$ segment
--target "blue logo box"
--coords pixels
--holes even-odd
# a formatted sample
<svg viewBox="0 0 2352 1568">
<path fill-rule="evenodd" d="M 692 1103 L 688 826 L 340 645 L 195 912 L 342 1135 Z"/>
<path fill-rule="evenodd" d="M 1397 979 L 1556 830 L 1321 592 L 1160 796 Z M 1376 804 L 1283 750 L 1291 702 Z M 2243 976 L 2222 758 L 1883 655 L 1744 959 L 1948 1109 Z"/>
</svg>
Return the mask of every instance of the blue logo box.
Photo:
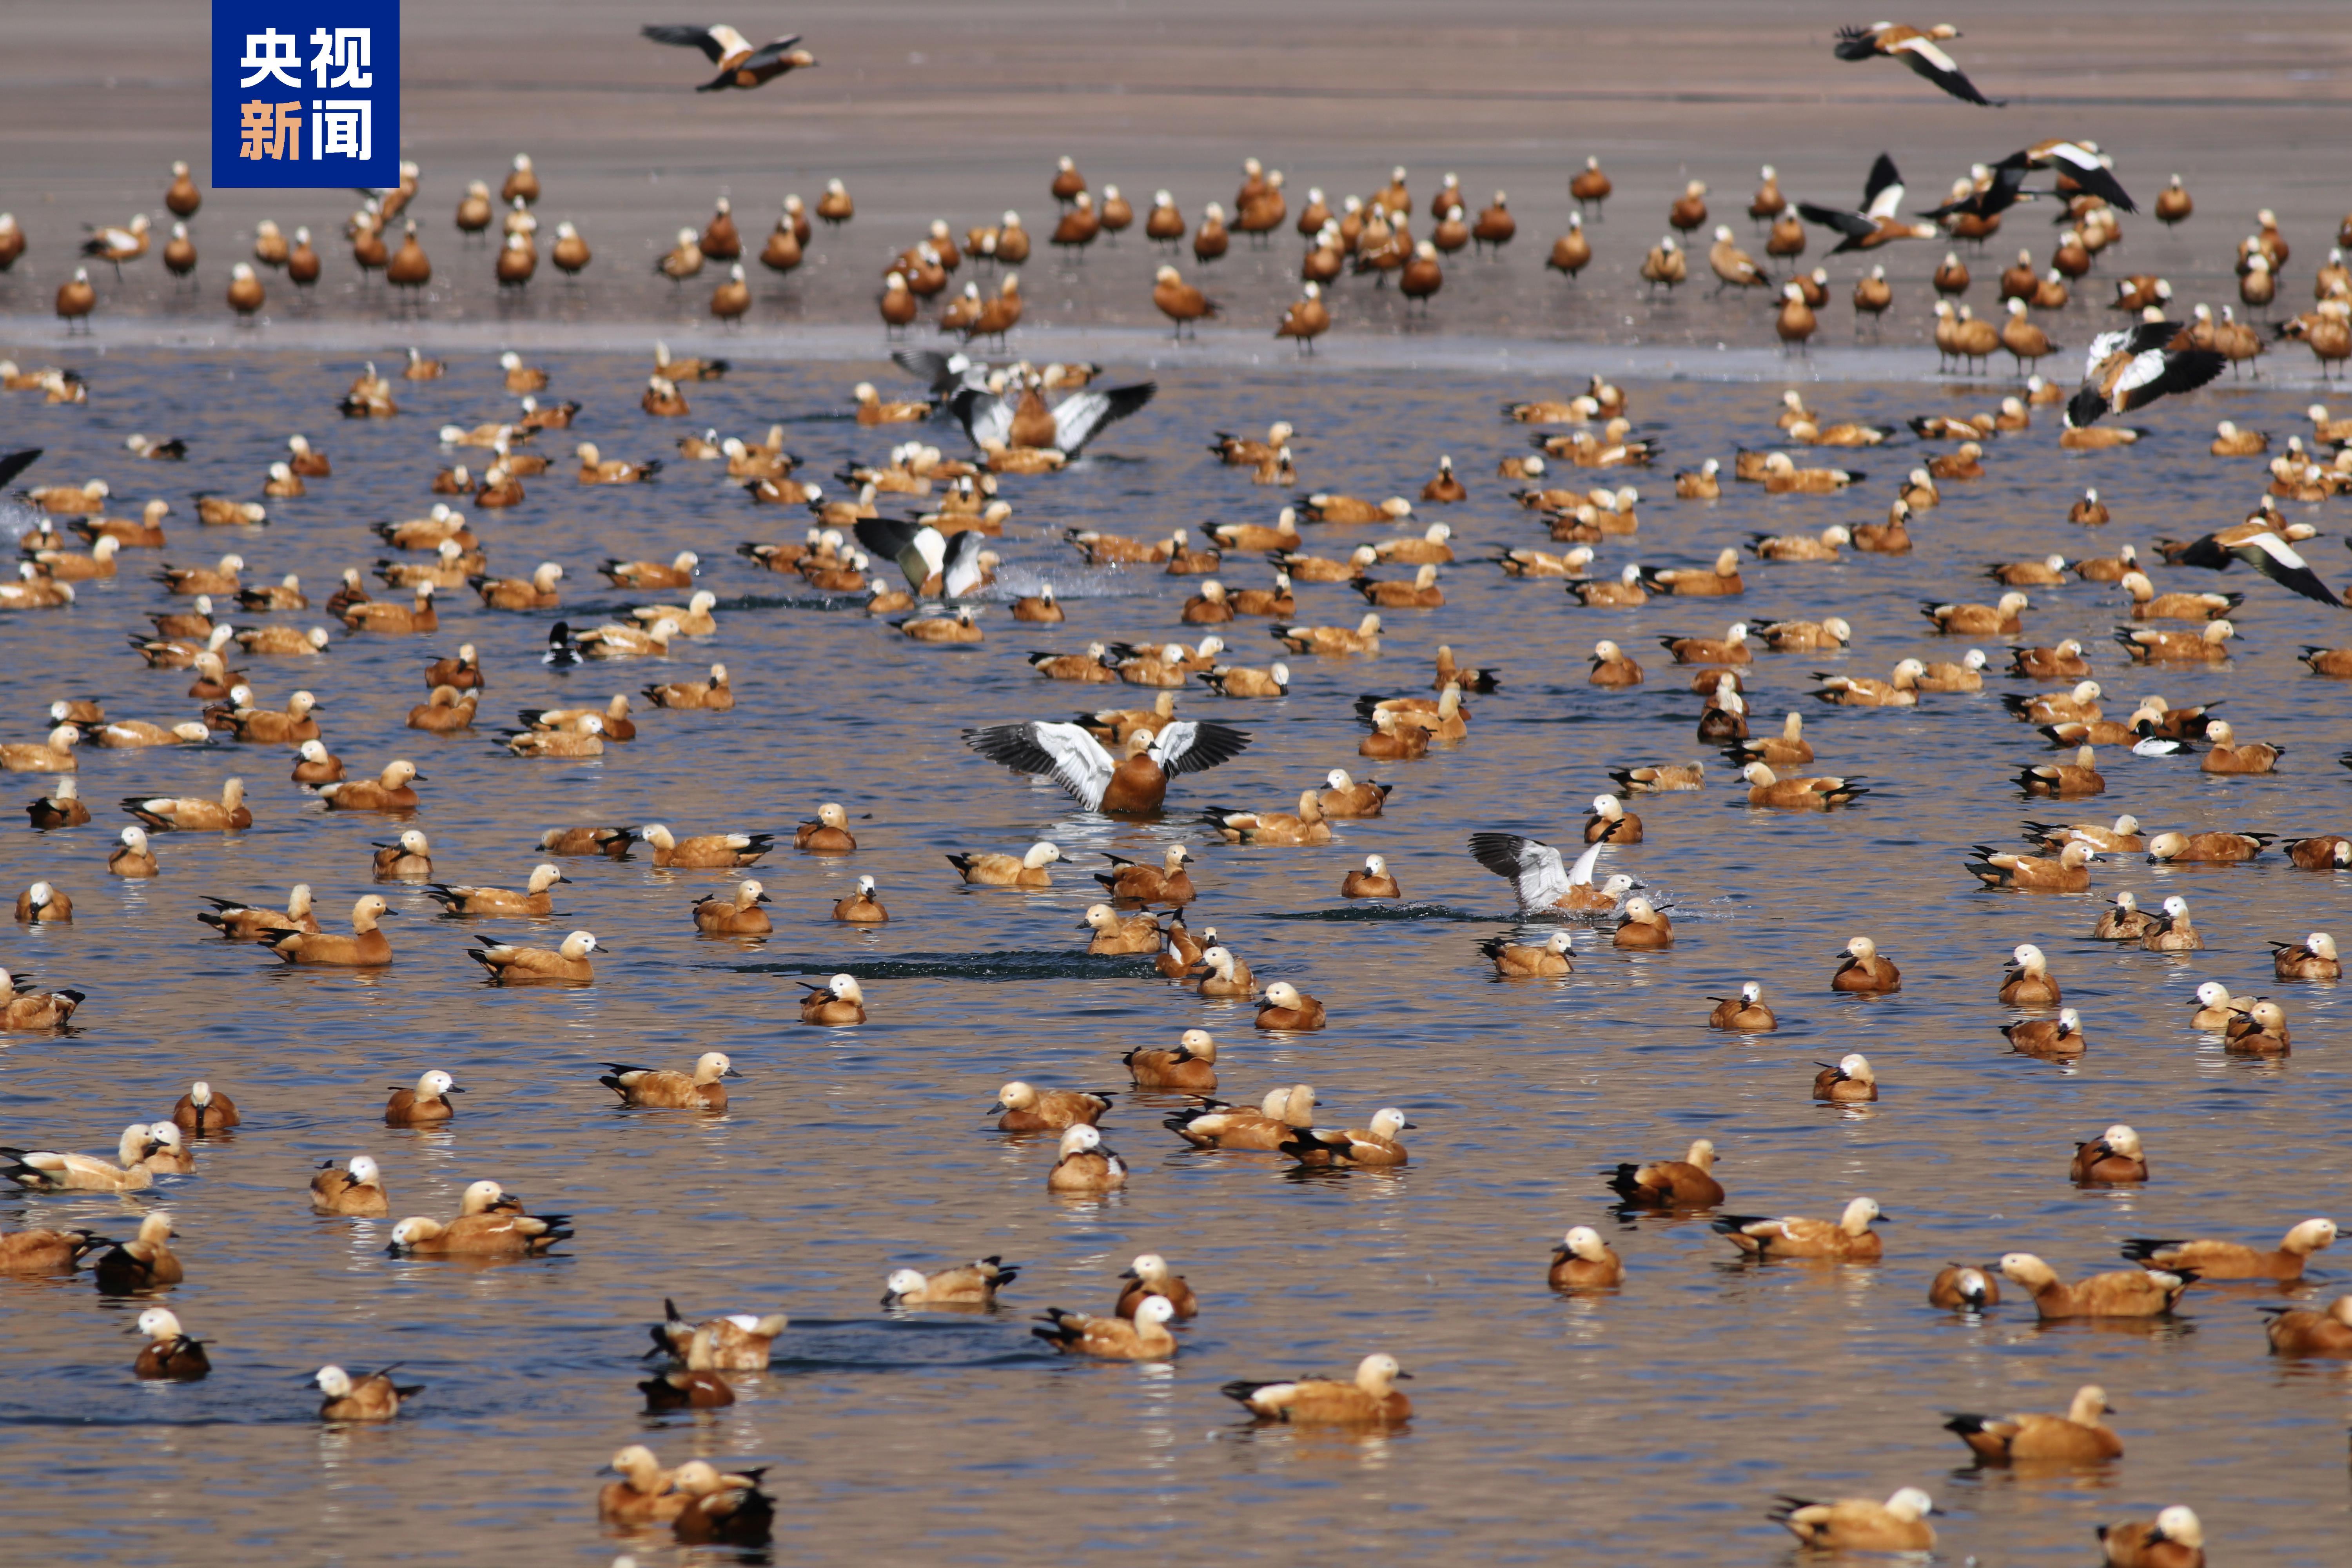
<svg viewBox="0 0 2352 1568">
<path fill-rule="evenodd" d="M 219 188 L 339 188 L 394 186 L 399 180 L 399 0 L 214 0 L 212 14 L 213 186 Z"/>
</svg>

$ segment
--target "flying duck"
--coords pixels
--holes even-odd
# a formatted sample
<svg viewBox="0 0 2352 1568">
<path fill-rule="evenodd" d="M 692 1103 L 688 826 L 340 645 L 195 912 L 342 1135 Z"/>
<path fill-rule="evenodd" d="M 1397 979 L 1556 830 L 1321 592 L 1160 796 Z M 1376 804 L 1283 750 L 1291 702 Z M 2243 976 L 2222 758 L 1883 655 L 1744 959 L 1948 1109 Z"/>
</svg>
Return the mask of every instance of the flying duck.
<svg viewBox="0 0 2352 1568">
<path fill-rule="evenodd" d="M 1798 211 L 1805 220 L 1837 231 L 1843 237 L 1829 254 L 1874 249 L 1901 239 L 1932 239 L 1939 233 L 1935 224 L 1927 221 L 1905 222 L 1896 217 L 1906 193 L 1898 170 L 1888 154 L 1882 152 L 1875 160 L 1865 183 L 1863 205 L 1860 210 L 1841 209 L 1815 203 L 1799 203 Z"/>
<path fill-rule="evenodd" d="M 2109 412 L 2121 413 L 2142 407 L 2168 394 L 2193 390 L 2215 379 L 2226 362 L 2218 350 L 2188 346 L 2178 325 L 2158 321 L 2096 335 L 2087 353 L 2083 384 L 2066 404 L 2065 421 L 2069 429 L 2084 428 Z"/>
<path fill-rule="evenodd" d="M 1865 26 L 1839 27 L 1833 53 L 1841 60 L 1855 62 L 1882 58 L 1895 59 L 1952 97 L 1979 106 L 1999 106 L 2000 101 L 1986 99 L 1950 57 L 1937 45 L 1960 36 L 1957 26 L 1942 23 L 1927 29 L 1884 22 Z"/>
<path fill-rule="evenodd" d="M 818 62 L 811 52 L 799 47 L 801 35 L 785 36 L 755 47 L 730 25 L 657 25 L 643 26 L 641 36 L 659 44 L 699 48 L 719 70 L 718 75 L 695 89 L 698 92 L 756 89 L 794 69 L 817 66 Z"/>
</svg>

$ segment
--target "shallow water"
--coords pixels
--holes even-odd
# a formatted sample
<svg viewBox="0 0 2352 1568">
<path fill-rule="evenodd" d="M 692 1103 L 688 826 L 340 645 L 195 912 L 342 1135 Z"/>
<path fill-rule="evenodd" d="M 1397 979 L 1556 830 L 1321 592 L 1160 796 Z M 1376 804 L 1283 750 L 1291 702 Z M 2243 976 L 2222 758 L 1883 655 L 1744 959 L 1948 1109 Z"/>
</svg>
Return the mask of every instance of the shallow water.
<svg viewBox="0 0 2352 1568">
<path fill-rule="evenodd" d="M 2241 734 L 2289 748 L 2276 779 L 2205 780 L 2191 763 L 2105 753 L 2105 797 L 2023 804 L 2007 782 L 2046 753 L 1998 694 L 1934 698 L 1908 711 L 1805 709 L 1821 770 L 1868 775 L 1857 809 L 1822 819 L 1749 812 L 1712 760 L 1706 791 L 1636 802 L 1649 841 L 1604 860 L 1673 900 L 1670 952 L 1626 954 L 1581 935 L 1570 981 L 1500 984 L 1476 942 L 1515 929 L 1507 889 L 1466 856 L 1477 828 L 1570 841 L 1607 768 L 1713 755 L 1653 637 L 1840 613 L 1857 631 L 1845 657 L 1764 656 L 1750 686 L 1760 733 L 1825 669 L 1882 674 L 1969 645 L 1927 635 L 1915 605 L 1956 595 L 1990 600 L 1986 563 L 2106 552 L 2235 521 L 2257 493 L 2258 465 L 2207 457 L 2211 421 L 2227 415 L 2280 438 L 2302 426 L 2300 395 L 2226 388 L 2150 414 L 2136 450 L 2074 458 L 2054 449 L 2053 419 L 1990 447 L 1990 474 L 1920 517 L 1910 557 L 1750 567 L 1746 596 L 1631 611 L 1575 606 L 1555 583 L 1506 580 L 1480 557 L 1542 542 L 1493 471 L 1528 432 L 1497 417 L 1499 400 L 1562 387 L 1433 377 L 1162 372 L 1160 397 L 1068 474 L 1007 482 L 1009 582 L 1050 578 L 1070 611 L 1057 628 L 987 616 L 988 642 L 920 649 L 731 553 L 737 541 L 797 537 L 799 514 L 756 507 L 669 442 L 687 425 L 752 435 L 785 422 L 811 477 L 878 456 L 903 430 L 863 430 L 839 416 L 848 382 L 887 366 L 765 368 L 690 389 L 692 421 L 635 412 L 635 358 L 553 362 L 605 456 L 672 459 L 651 489 L 578 489 L 558 473 L 505 514 L 476 515 L 502 574 L 562 561 L 564 616 L 672 596 L 606 592 L 592 568 L 696 549 L 721 633 L 671 662 L 550 672 L 536 658 L 551 617 L 444 602 L 446 630 L 429 638 L 339 637 L 316 665 L 251 661 L 266 701 L 302 684 L 324 701 L 332 748 L 358 773 L 408 756 L 441 879 L 519 885 L 542 828 L 575 821 L 772 830 L 846 803 L 861 850 L 844 859 L 776 854 L 758 872 L 777 901 L 766 942 L 701 939 L 686 917 L 730 878 L 570 862 L 553 921 L 473 926 L 387 888 L 395 966 L 373 975 L 286 970 L 204 934 L 201 895 L 275 899 L 310 880 L 331 918 L 368 889 L 367 847 L 402 825 L 331 816 L 288 781 L 275 748 L 85 753 L 90 826 L 0 835 L 9 886 L 44 877 L 79 905 L 71 927 L 16 929 L 5 963 L 89 995 L 72 1034 L 0 1044 L 6 1142 L 99 1151 L 204 1075 L 243 1107 L 247 1124 L 149 1199 L 7 1197 L 0 1224 L 88 1224 L 122 1234 L 168 1201 L 189 1279 L 169 1294 L 218 1369 L 207 1384 L 137 1386 L 128 1375 L 137 1304 L 100 1299 L 87 1282 L 0 1280 L 0 1456 L 54 1484 L 19 1489 L 11 1522 L 29 1558 L 219 1564 L 259 1551 L 339 1561 L 594 1560 L 594 1468 L 625 1442 L 772 1467 L 780 1561 L 1066 1560 L 1116 1546 L 1192 1560 L 1348 1551 L 1517 1560 L 1753 1562 L 1785 1556 L 1774 1493 L 1883 1496 L 1905 1483 L 1938 1500 L 1945 1556 L 2083 1562 L 2092 1525 L 2189 1501 L 2204 1516 L 2218 1558 L 2332 1563 L 2341 1553 L 2346 1375 L 2273 1360 L 2255 1306 L 2278 1298 L 2224 1287 L 2193 1291 L 2177 1322 L 2153 1329 L 2038 1328 L 2022 1304 L 1978 1322 L 1926 1305 L 1928 1277 L 1946 1261 L 2028 1249 L 2071 1276 L 2120 1265 L 2127 1236 L 2215 1235 L 2266 1242 L 2344 1195 L 2336 987 L 2272 982 L 2265 942 L 2345 927 L 2343 883 L 2278 858 L 2224 871 L 2102 864 L 2093 894 L 2029 898 L 1979 890 L 1961 868 L 1969 845 L 2015 843 L 2021 820 L 2316 832 L 2350 824 L 2342 687 L 2309 676 L 2296 647 L 2346 640 L 2341 616 L 2241 572 L 2158 579 L 2248 595 L 2236 658 L 2215 669 L 2131 671 L 2108 655 L 2119 594 L 2090 584 L 2038 593 L 2021 641 L 2081 637 L 2110 705 L 2225 700 Z M 1297 424 L 1304 489 L 1415 494 L 1441 450 L 1475 491 L 1456 531 L 1444 609 L 1395 613 L 1375 659 L 1292 658 L 1292 693 L 1277 703 L 1184 694 L 1181 710 L 1253 731 L 1233 763 L 1178 782 L 1157 824 L 1114 822 L 963 750 L 959 728 L 1150 700 L 1149 690 L 1054 685 L 1028 671 L 1028 649 L 1179 635 L 1192 580 L 1073 570 L 1059 530 L 1265 519 L 1278 495 L 1200 450 L 1210 430 Z M 345 425 L 331 412 L 353 367 L 303 356 L 113 354 L 91 364 L 91 405 L 5 404 L 43 483 L 102 475 L 179 508 L 163 558 L 176 563 L 239 550 L 257 581 L 295 571 L 322 598 L 337 572 L 386 554 L 364 525 L 430 502 L 436 426 L 509 407 L 487 352 L 398 387 L 402 417 Z M 1202 1024 L 1220 1040 L 1224 1093 L 1314 1082 L 1333 1124 L 1388 1104 L 1413 1118 L 1410 1166 L 1304 1178 L 1261 1156 L 1187 1152 L 1157 1123 L 1181 1098 L 1138 1096 L 1108 1120 L 1129 1189 L 1100 1204 L 1048 1199 L 1050 1146 L 991 1131 L 992 1095 L 1011 1079 L 1125 1090 L 1118 1052 Z M 1328 1032 L 1259 1037 L 1248 1011 L 1088 957 L 1077 932 L 1096 851 L 1202 850 L 1190 924 L 1216 926 L 1262 979 L 1290 978 L 1330 1005 Z M 1640 384 L 1633 411 L 1667 461 L 1648 475 L 1641 531 L 1598 560 L 1699 564 L 1751 531 L 1814 530 L 1882 515 L 1907 436 L 1852 498 L 1675 502 L 1664 470 L 1774 437 L 1775 388 Z M 1856 1193 L 1887 1210 L 1887 1261 L 1869 1269 L 1737 1266 L 1703 1222 L 1612 1217 L 1596 1173 L 1712 1137 L 1733 1212 L 1832 1215 Z M 68 612 L 0 618 L 20 740 L 58 695 L 104 694 L 110 713 L 164 721 L 193 716 L 184 673 L 148 673 L 120 636 L 162 605 L 143 552 Z M 302 1186 L 319 1161 L 372 1152 L 383 1164 L 395 1214 L 446 1214 L 484 1175 L 580 1234 L 567 1257 L 475 1269 L 389 1259 L 386 1225 L 310 1216 Z M 742 1380 L 740 1404 L 702 1415 L 646 1417 L 635 1387 L 646 1324 L 672 1295 L 689 1311 L 792 1313 L 766 1376 Z M 1022 1331 L 1046 1304 L 1106 1309 L 1135 1253 L 1163 1251 L 1204 1296 L 1171 1367 L 1059 1363 Z M 517 707 L 600 700 L 727 661 L 741 697 L 733 717 L 640 712 L 641 738 L 596 763 L 520 763 L 489 743 Z M 1417 1374 L 1409 1430 L 1380 1437 L 1250 1430 L 1214 1390 L 1231 1378 L 1342 1372 L 1375 1348 Z M 1979 1471 L 1939 1425 L 1944 1412 L 2062 1408 L 2080 1383 L 2109 1391 L 2127 1457 L 2104 1474 Z M 1438 643 L 1501 668 L 1469 740 L 1426 761 L 1363 765 L 1350 699 L 1425 689 Z M 1210 805 L 1284 807 L 1332 764 L 1398 785 L 1391 813 L 1315 849 L 1226 849 L 1192 815 Z M 248 781 L 257 825 L 244 835 L 160 837 L 152 882 L 106 875 L 119 796 L 208 791 L 226 773 Z M 2020 942 L 2041 942 L 2093 1043 L 2078 1064 L 2012 1057 L 1995 997 L 2001 963 Z M 707 1047 L 731 1053 L 746 1078 L 722 1117 L 615 1111 L 595 1078 L 606 1060 L 678 1065 Z M 890 1268 L 999 1253 L 1024 1268 L 999 1314 L 892 1316 L 875 1305 Z M 551 944 L 575 926 L 600 936 L 599 983 L 505 992 L 485 986 L 462 950 L 475 932 Z M 2198 981 L 2280 996 L 2296 1032 L 2285 1062 L 2241 1062 L 2185 1026 Z M 320 1430 L 307 1374 L 322 1363 L 403 1363 L 427 1392 L 383 1429 Z M 2122 887 L 2191 899 L 2208 951 L 2183 958 L 2114 950 L 2084 936 Z M 402 728 L 420 664 L 470 640 L 491 691 L 476 734 L 436 738 Z M 333 458 L 257 531 L 194 526 L 189 493 L 247 493 L 299 428 Z M 2144 1191 L 2076 1193 L 2065 1176 L 2070 1143 L 2125 1120 L 2147 1139 L 2157 1178 Z M 1543 1288 L 1548 1249 L 1569 1225 L 1593 1224 L 1630 1269 L 1621 1293 L 1562 1300 Z M 1055 838 L 1071 857 L 1049 891 L 956 884 L 941 856 Z M 1818 389 L 1832 416 L 1893 420 L 1990 405 L 1928 384 Z M 431 1066 L 472 1091 L 446 1131 L 382 1125 L 381 1096 Z M 826 1032 L 795 1022 L 796 976 L 871 975 L 871 1023 Z M 1866 931 L 1905 969 L 1904 990 L 1883 999 L 1832 996 L 1838 949 Z M 1886 1086 L 1874 1108 L 1836 1110 L 1808 1099 L 1816 1059 L 1866 1051 Z M 1704 1028 L 1707 996 L 1760 980 L 1777 1035 L 1726 1037 Z M 1341 874 L 1369 851 L 1385 855 L 1412 902 L 1376 912 L 1341 904 Z M 1584 683 L 1591 642 L 1611 637 L 1650 667 L 1630 692 Z M 864 872 L 893 920 L 850 931 L 826 918 Z M 1300 620 L 1353 624 L 1362 608 L 1345 587 L 1302 585 Z M 184 467 L 128 460 L 129 431 L 185 437 Z M 2097 534 L 2068 527 L 2067 502 L 2096 483 L 2118 521 Z M 1260 622 L 1224 629 L 1244 660 L 1272 656 Z M 2341 1267 L 2318 1267 L 2298 1300 L 2336 1292 Z M 1388 531 L 1330 528 L 1326 553 Z M 2332 578 L 2344 558 L 2332 537 L 2309 549 Z"/>
</svg>

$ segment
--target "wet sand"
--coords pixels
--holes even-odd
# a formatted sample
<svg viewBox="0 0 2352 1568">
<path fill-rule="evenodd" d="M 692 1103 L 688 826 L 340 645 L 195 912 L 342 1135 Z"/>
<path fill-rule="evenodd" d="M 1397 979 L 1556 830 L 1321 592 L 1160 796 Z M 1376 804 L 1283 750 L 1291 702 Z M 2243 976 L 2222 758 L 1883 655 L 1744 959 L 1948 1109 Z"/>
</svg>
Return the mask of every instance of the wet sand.
<svg viewBox="0 0 2352 1568">
<path fill-rule="evenodd" d="M 1773 162 L 1791 195 L 1851 204 L 1877 150 L 1894 153 L 1921 209 L 1968 167 L 2051 135 L 2099 140 L 2145 207 L 2172 172 L 2187 178 L 2200 211 L 2177 231 L 2133 218 L 2053 335 L 2084 342 L 2119 272 L 2162 273 L 2183 302 L 2235 300 L 2231 249 L 2260 207 L 2274 208 L 2294 249 L 2279 299 L 2302 300 L 2347 204 L 2332 167 L 2352 110 L 2352 53 L 2329 5 L 1976 6 L 1956 54 L 2004 110 L 1958 104 L 1893 64 L 1845 65 L 1828 52 L 1836 15 L 1716 4 L 1675 7 L 1671 33 L 1620 7 L 1352 5 L 1157 6 L 1108 15 L 1091 5 L 848 7 L 794 14 L 823 64 L 751 94 L 694 94 L 701 56 L 638 40 L 641 7 L 604 5 L 409 5 L 405 152 L 425 166 L 415 213 L 437 272 L 422 316 L 502 330 L 702 326 L 713 273 L 677 289 L 650 270 L 680 226 L 700 226 L 725 192 L 753 250 L 787 191 L 813 200 L 829 176 L 849 182 L 859 216 L 782 282 L 753 264 L 755 330 L 869 321 L 883 261 L 943 216 L 958 232 L 1017 208 L 1042 242 L 1054 216 L 1045 186 L 1059 153 L 1141 206 L 1166 186 L 1190 218 L 1233 194 L 1244 155 L 1286 171 L 1294 214 L 1309 186 L 1369 195 L 1401 162 L 1422 206 L 1445 171 L 1458 172 L 1473 208 L 1507 189 L 1520 235 L 1500 263 L 1455 258 L 1425 326 L 1367 279 L 1332 289 L 1336 336 L 1441 333 L 1682 346 L 1771 344 L 1769 302 L 1709 298 L 1711 278 L 1653 306 L 1633 272 L 1686 178 L 1707 181 L 1713 210 L 1759 244 L 1743 214 L 1759 163 Z M 92 60 L 78 8 L 45 8 L 6 23 L 16 58 L 61 61 L 60 68 L 10 72 L 0 124 L 12 155 L 0 198 L 28 226 L 34 249 L 0 285 L 13 342 L 33 341 L 83 226 L 159 207 L 171 157 L 205 168 L 204 13 L 178 5 L 108 5 L 110 49 Z M 276 281 L 270 320 L 394 319 L 404 309 L 359 287 L 337 235 L 352 202 L 331 193 L 211 193 L 198 218 L 199 283 L 180 296 L 151 258 L 120 288 L 101 273 L 101 319 L 154 314 L 224 326 L 226 270 L 263 216 L 317 233 L 330 268 L 313 300 Z M 499 300 L 488 250 L 463 247 L 448 216 L 469 178 L 499 183 L 514 152 L 528 150 L 543 175 L 542 221 L 575 221 L 599 258 L 581 285 L 565 287 L 547 266 L 521 300 Z M 1156 327 L 1149 280 L 1160 256 L 1137 231 L 1070 267 L 1039 248 L 1024 273 L 1031 327 Z M 1297 292 L 1297 237 L 1286 231 L 1263 254 L 1243 245 L 1197 274 L 1241 338 L 1265 335 Z M 1540 265 L 1570 209 L 1565 179 L 1591 153 L 1618 185 L 1592 235 L 1598 259 L 1573 283 Z M 1883 340 L 1923 342 L 1937 243 L 1879 252 L 1900 292 Z M 2029 205 L 1972 264 L 1978 312 L 1990 314 L 1992 274 L 2023 244 L 2046 259 L 2054 230 Z M 1849 332 L 1848 289 L 1865 266 L 1839 258 L 1824 339 Z M 1823 233 L 1811 231 L 1805 265 L 1822 265 Z"/>
</svg>

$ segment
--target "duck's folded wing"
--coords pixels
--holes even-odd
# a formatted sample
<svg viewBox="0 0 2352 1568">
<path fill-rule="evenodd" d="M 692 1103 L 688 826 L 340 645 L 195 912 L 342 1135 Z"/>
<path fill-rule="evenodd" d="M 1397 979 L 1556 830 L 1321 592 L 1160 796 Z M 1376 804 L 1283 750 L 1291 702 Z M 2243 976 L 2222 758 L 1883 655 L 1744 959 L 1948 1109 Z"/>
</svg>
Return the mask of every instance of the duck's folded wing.
<svg viewBox="0 0 2352 1568">
<path fill-rule="evenodd" d="M 1149 754 L 1171 776 L 1213 768 L 1237 755 L 1252 742 L 1251 734 L 1214 721 L 1179 721 L 1171 723 L 1158 732 Z"/>
</svg>

